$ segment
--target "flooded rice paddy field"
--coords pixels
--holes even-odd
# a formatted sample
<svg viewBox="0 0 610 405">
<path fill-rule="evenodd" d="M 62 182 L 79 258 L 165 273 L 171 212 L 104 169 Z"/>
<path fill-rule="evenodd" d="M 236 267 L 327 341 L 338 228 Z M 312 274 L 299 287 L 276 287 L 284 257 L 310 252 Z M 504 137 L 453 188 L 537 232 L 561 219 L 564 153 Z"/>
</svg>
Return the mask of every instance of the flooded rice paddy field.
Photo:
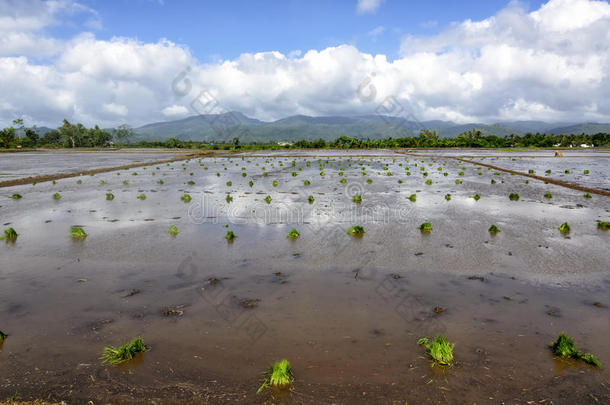
<svg viewBox="0 0 610 405">
<path fill-rule="evenodd" d="M 111 402 L 308 403 L 608 403 L 610 399 L 610 345 L 608 252 L 610 233 L 597 228 L 596 221 L 609 221 L 610 198 L 595 194 L 590 198 L 575 190 L 442 157 L 418 157 L 388 151 L 388 156 L 318 151 L 332 157 L 316 158 L 318 152 L 290 157 L 241 156 L 194 159 L 188 161 L 1 189 L 0 222 L 20 233 L 16 242 L 0 244 L 0 330 L 10 335 L 0 348 L 0 397 L 48 398 L 76 403 Z M 292 393 L 277 397 L 256 393 L 267 365 L 284 357 L 291 361 L 296 378 Z M 595 353 L 603 368 L 555 359 L 548 346 L 563 330 L 573 337 L 581 350 Z M 120 345 L 140 335 L 151 349 L 123 367 L 102 366 L 99 360 L 103 347 Z M 455 367 L 432 367 L 417 339 L 442 334 L 455 344 Z M 572 171 L 597 176 L 590 161 L 583 159 Z M 73 225 L 81 225 L 88 234 L 85 240 L 72 240 L 69 235 Z M 352 225 L 362 225 L 367 233 L 357 239 L 347 234 Z M 422 234 L 417 226 L 430 221 L 433 231 Z M 301 234 L 296 241 L 285 237 L 293 227 Z M 229 229 L 238 236 L 231 244 L 223 238 Z M 566 236 L 557 229 L 565 221 L 572 230 Z M 175 224 L 181 233 L 171 237 L 166 231 Z M 494 223 L 502 232 L 492 236 L 487 230 Z M 509 193 L 519 193 L 519 201 L 508 200 Z M 362 203 L 353 203 L 353 195 L 362 195 Z M 523 162 L 508 160 L 512 169 Z M 186 192 L 192 201 L 180 200 Z"/>
<path fill-rule="evenodd" d="M 56 151 L 52 150 L 46 151 L 11 153 L 0 153 L 0 181 L 58 173 L 76 173 L 87 170 L 109 167 L 167 159 L 176 156 L 177 152 L 170 150 L 154 150 L 135 149 L 131 150 L 123 150 L 98 152 L 90 151 L 71 152 L 63 150 Z"/>
</svg>

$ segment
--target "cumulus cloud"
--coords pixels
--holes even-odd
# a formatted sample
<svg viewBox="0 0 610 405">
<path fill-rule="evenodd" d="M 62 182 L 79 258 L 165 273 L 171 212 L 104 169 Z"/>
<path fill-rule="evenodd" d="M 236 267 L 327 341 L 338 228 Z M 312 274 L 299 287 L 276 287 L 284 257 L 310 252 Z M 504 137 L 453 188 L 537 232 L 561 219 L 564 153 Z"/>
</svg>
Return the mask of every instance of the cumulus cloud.
<svg viewBox="0 0 610 405">
<path fill-rule="evenodd" d="M 485 20 L 458 22 L 432 36 L 406 36 L 401 41 L 401 57 L 391 61 L 384 55 L 366 54 L 350 44 L 284 55 L 279 52 L 246 53 L 234 59 L 202 65 L 185 47 L 166 40 L 148 44 L 129 38 L 97 39 L 93 33 L 84 33 L 68 40 L 60 41 L 44 35 L 44 27 L 56 23 L 57 12 L 33 8 L 31 13 L 4 14 L 3 35 L 39 35 L 30 42 L 15 43 L 10 51 L 0 39 L 0 124 L 6 124 L 16 117 L 30 117 L 36 124 L 55 126 L 64 118 L 90 125 L 114 126 L 126 122 L 137 125 L 199 113 L 238 111 L 263 120 L 272 120 L 295 114 L 320 115 L 348 115 L 386 113 L 425 120 L 440 119 L 462 122 L 514 120 L 583 121 L 610 121 L 610 4 L 603 1 L 581 0 L 552 0 L 530 13 L 516 2 Z M 41 49 L 48 49 L 46 61 L 39 61 Z M 26 30 L 25 25 L 41 28 Z"/>
<path fill-rule="evenodd" d="M 375 13 L 380 6 L 383 1 L 384 0 L 358 0 L 356 8 L 357 12 L 360 14 Z"/>
</svg>

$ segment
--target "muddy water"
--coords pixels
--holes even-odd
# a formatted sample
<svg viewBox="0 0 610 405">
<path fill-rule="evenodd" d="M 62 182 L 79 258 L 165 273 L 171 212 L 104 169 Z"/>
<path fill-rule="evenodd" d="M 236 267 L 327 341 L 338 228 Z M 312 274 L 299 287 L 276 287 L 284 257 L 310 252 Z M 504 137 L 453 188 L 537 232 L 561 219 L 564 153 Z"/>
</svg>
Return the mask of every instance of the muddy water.
<svg viewBox="0 0 610 405">
<path fill-rule="evenodd" d="M 151 400 L 254 403 L 278 401 L 268 394 L 256 395 L 261 373 L 274 359 L 289 358 L 297 376 L 293 394 L 278 400 L 293 403 L 518 403 L 547 400 L 560 404 L 610 401 L 608 368 L 594 369 L 583 364 L 556 361 L 547 347 L 560 331 L 569 333 L 583 350 L 592 351 L 605 366 L 610 362 L 609 324 L 610 286 L 607 257 L 609 234 L 596 228 L 596 220 L 608 220 L 610 203 L 606 197 L 583 198 L 581 192 L 522 178 L 440 158 L 378 157 L 297 158 L 293 168 L 292 159 L 256 157 L 194 160 L 81 178 L 82 185 L 76 179 L 4 189 L 2 195 L 23 194 L 21 201 L 4 198 L 0 204 L 0 221 L 20 233 L 17 243 L 0 245 L 0 329 L 10 335 L 0 350 L 0 399 L 19 393 L 22 398 L 45 397 L 79 403 L 89 400 L 143 402 Z M 449 369 L 431 367 L 416 339 L 443 333 L 456 344 L 457 365 Z M 101 367 L 98 359 L 104 346 L 121 344 L 140 335 L 151 348 L 135 362 L 122 367 Z M 70 225 L 82 225 L 89 235 L 83 242 L 68 238 Z M 345 231 L 356 224 L 366 227 L 363 238 L 352 238 Z M 416 227 L 424 221 L 432 222 L 433 232 L 423 235 Z M 567 220 L 573 231 L 565 237 L 556 228 Z M 238 237 L 229 245 L 223 236 L 230 228 Z M 486 231 L 493 222 L 503 231 L 493 237 Z M 172 223 L 181 230 L 175 238 L 165 233 Z M 302 236 L 294 241 L 285 237 L 295 227 Z M 194 198 L 188 205 L 179 199 L 187 191 Z M 520 193 L 520 201 L 508 201 L 509 192 Z M 363 195 L 361 205 L 350 201 L 353 194 Z M 50 197 L 57 191 L 63 196 L 58 202 Z M 115 195 L 113 202 L 105 199 L 107 191 Z M 404 198 L 416 192 L 416 203 Z"/>
</svg>

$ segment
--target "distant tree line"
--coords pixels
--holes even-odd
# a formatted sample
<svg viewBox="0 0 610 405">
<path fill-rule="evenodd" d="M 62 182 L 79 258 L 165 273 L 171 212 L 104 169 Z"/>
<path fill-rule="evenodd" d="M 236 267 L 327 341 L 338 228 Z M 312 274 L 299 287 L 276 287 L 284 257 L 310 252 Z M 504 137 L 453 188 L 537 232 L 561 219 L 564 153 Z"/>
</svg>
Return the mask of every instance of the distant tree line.
<svg viewBox="0 0 610 405">
<path fill-rule="evenodd" d="M 60 127 L 40 135 L 35 128 L 26 128 L 21 119 L 13 120 L 13 126 L 0 130 L 0 148 L 60 147 L 65 148 L 90 147 L 106 147 L 115 144 L 134 147 L 206 149 L 219 150 L 274 150 L 296 148 L 331 148 L 354 149 L 379 148 L 442 148 L 457 147 L 480 148 L 526 148 L 579 147 L 583 145 L 598 147 L 610 147 L 610 134 L 605 133 L 589 134 L 567 134 L 555 135 L 536 133 L 527 133 L 523 135 L 509 135 L 502 137 L 487 135 L 476 129 L 469 130 L 453 138 L 441 138 L 436 131 L 425 129 L 420 132 L 419 136 L 411 136 L 381 139 L 364 139 L 342 136 L 333 141 L 327 141 L 323 139 L 298 141 L 293 144 L 261 143 L 256 142 L 244 143 L 235 137 L 229 141 L 208 142 L 188 141 L 172 138 L 162 141 L 145 141 L 131 142 L 133 138 L 133 130 L 126 124 L 113 129 L 108 130 L 97 127 L 87 128 L 81 124 L 72 124 L 65 119 Z"/>
<path fill-rule="evenodd" d="M 26 128 L 22 119 L 15 119 L 12 126 L 0 130 L 0 148 L 15 148 L 19 147 L 23 148 L 46 147 L 76 148 L 81 147 L 104 147 L 111 146 L 114 141 L 121 142 L 126 142 L 132 137 L 133 133 L 132 129 L 126 125 L 122 125 L 114 129 L 108 130 L 99 128 L 97 125 L 91 128 L 87 128 L 81 124 L 73 124 L 64 119 L 61 126 L 57 128 L 46 132 L 42 134 L 35 128 Z"/>
</svg>

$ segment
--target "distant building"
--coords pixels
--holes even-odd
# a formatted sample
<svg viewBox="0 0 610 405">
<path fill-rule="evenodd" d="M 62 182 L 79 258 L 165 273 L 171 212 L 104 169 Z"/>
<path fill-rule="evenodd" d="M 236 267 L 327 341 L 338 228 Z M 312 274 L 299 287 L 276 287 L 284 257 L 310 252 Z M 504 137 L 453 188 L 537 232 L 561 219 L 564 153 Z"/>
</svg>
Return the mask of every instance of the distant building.
<svg viewBox="0 0 610 405">
<path fill-rule="evenodd" d="M 276 143 L 280 146 L 293 146 L 293 143 L 289 142 L 278 142 Z"/>
</svg>

